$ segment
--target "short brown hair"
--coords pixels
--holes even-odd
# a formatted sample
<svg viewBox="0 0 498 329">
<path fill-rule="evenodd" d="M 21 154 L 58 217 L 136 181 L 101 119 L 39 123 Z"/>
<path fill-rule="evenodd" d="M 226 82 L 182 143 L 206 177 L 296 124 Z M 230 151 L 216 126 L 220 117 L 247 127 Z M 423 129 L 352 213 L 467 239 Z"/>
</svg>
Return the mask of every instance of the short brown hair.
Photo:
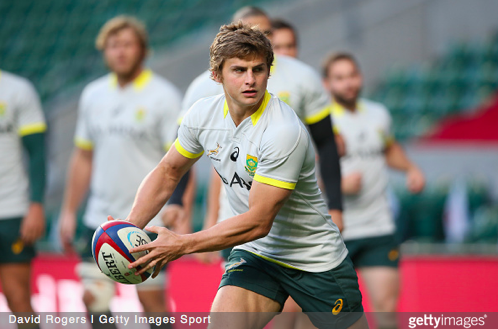
<svg viewBox="0 0 498 329">
<path fill-rule="evenodd" d="M 343 60 L 348 60 L 354 64 L 359 71 L 359 65 L 355 57 L 351 53 L 343 52 L 337 52 L 331 54 L 326 57 L 322 64 L 322 74 L 323 78 L 327 78 L 328 76 L 328 71 L 331 65 L 338 61 Z"/>
<path fill-rule="evenodd" d="M 240 22 L 223 25 L 214 40 L 210 48 L 210 70 L 214 79 L 214 75 L 220 75 L 225 61 L 231 58 L 239 58 L 244 59 L 251 56 L 261 56 L 264 58 L 269 71 L 274 59 L 273 49 L 269 40 L 257 27 L 251 27 Z"/>
<path fill-rule="evenodd" d="M 122 30 L 127 28 L 131 28 L 135 32 L 144 51 L 146 52 L 148 48 L 148 36 L 146 28 L 144 24 L 140 21 L 134 17 L 125 15 L 121 15 L 114 18 L 106 22 L 100 30 L 95 43 L 97 50 L 104 50 L 107 41 L 109 37 L 117 33 Z"/>
</svg>

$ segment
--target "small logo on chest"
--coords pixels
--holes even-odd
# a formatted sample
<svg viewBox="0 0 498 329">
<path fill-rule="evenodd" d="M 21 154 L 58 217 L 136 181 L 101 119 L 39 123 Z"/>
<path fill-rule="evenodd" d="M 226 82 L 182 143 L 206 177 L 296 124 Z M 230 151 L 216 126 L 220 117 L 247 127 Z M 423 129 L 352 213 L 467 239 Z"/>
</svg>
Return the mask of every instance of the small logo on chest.
<svg viewBox="0 0 498 329">
<path fill-rule="evenodd" d="M 246 164 L 245 169 L 248 174 L 252 177 L 254 177 L 257 168 L 258 162 L 258 158 L 254 156 L 247 154 L 246 159 Z"/>
<path fill-rule="evenodd" d="M 217 143 L 217 147 L 211 150 L 208 150 L 207 156 L 217 156 L 219 152 L 222 147 L 222 146 L 219 145 L 219 143 Z"/>
</svg>

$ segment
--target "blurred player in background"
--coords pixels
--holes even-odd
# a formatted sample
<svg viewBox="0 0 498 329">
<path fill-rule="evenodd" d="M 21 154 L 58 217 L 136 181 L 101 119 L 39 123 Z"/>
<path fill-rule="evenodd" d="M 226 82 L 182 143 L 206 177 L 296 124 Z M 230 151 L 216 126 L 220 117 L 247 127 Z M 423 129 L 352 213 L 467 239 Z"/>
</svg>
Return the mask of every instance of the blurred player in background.
<svg viewBox="0 0 498 329">
<path fill-rule="evenodd" d="M 281 55 L 297 58 L 298 56 L 298 43 L 297 32 L 293 26 L 285 20 L 281 19 L 272 19 L 271 22 L 272 30 L 272 34 L 271 38 L 273 49 L 276 54 Z"/>
<path fill-rule="evenodd" d="M 46 125 L 39 98 L 33 86 L 27 80 L 4 71 L 0 71 L 0 237 L 0 281 L 10 309 L 13 313 L 24 312 L 33 313 L 30 289 L 31 260 L 35 257 L 34 243 L 45 233 L 45 219 L 43 203 L 45 184 L 45 137 Z M 23 153 L 26 149 L 28 156 L 28 172 L 24 171 L 23 160 Z M 19 325 L 19 328 L 38 328 L 34 324 Z"/>
<path fill-rule="evenodd" d="M 362 87 L 362 77 L 359 66 L 353 55 L 346 53 L 336 53 L 326 58 L 323 67 L 324 84 L 333 97 L 332 114 L 335 127 L 345 140 L 346 154 L 341 158 L 342 176 L 342 189 L 344 196 L 344 229 L 342 233 L 354 265 L 360 272 L 362 279 L 365 283 L 375 312 L 392 312 L 396 311 L 399 288 L 398 262 L 399 258 L 399 245 L 395 237 L 395 224 L 386 193 L 388 181 L 387 167 L 406 172 L 407 186 L 412 193 L 421 192 L 425 184 L 424 176 L 417 166 L 409 160 L 401 147 L 394 139 L 391 133 L 391 118 L 387 109 L 381 104 L 365 99 L 359 98 Z M 396 328 L 396 320 L 393 313 L 388 316 L 378 318 L 380 328 Z"/>
<path fill-rule="evenodd" d="M 368 328 L 363 313 L 356 275 L 337 227 L 332 221 L 317 185 L 315 175 L 315 153 L 306 128 L 290 107 L 274 95 L 269 94 L 266 87 L 274 57 L 271 43 L 260 30 L 240 22 L 222 26 L 210 49 L 210 65 L 213 78 L 224 87 L 224 94 L 203 99 L 194 104 L 183 119 L 174 146 L 141 184 L 128 220 L 142 228 L 153 218 L 170 196 L 181 177 L 201 156 L 205 151 L 223 182 L 230 205 L 235 215 L 209 229 L 192 234 L 178 235 L 164 228 L 150 227 L 151 231 L 159 233 L 156 241 L 130 251 L 147 250 L 151 251 L 129 267 L 143 265 L 145 270 L 156 266 L 154 275 L 168 262 L 187 254 L 217 250 L 234 246 L 212 307 L 212 328 L 263 328 L 275 313 L 281 310 L 289 294 L 308 312 L 325 312 L 309 316 L 318 328 L 350 328 Z M 243 312 L 231 316 L 220 312 Z"/>
<path fill-rule="evenodd" d="M 85 289 L 83 300 L 90 312 L 109 312 L 109 304 L 114 294 L 115 284 L 101 273 L 91 256 L 91 241 L 94 230 L 111 215 L 124 218 L 130 211 L 134 196 L 141 181 L 162 157 L 176 136 L 176 123 L 181 103 L 181 95 L 171 83 L 144 67 L 148 46 L 147 32 L 143 24 L 132 17 L 120 16 L 107 22 L 102 28 L 96 40 L 97 49 L 102 51 L 106 63 L 112 73 L 98 79 L 87 86 L 82 93 L 75 136 L 75 149 L 71 160 L 60 221 L 62 241 L 66 247 L 70 247 L 75 235 L 77 211 L 90 186 L 90 195 L 84 218 L 85 238 L 88 243 L 87 250 L 82 256 L 85 261 L 77 268 Z M 165 271 L 157 277 L 137 286 L 138 296 L 146 312 L 166 312 L 165 293 Z M 156 225 L 161 225 L 161 220 L 157 215 L 152 222 Z"/>
</svg>

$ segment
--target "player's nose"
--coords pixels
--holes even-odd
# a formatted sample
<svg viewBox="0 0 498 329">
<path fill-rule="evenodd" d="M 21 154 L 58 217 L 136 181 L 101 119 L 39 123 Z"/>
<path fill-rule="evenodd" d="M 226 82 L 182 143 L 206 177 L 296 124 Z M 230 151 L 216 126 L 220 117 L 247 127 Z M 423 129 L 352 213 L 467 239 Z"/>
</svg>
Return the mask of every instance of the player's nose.
<svg viewBox="0 0 498 329">
<path fill-rule="evenodd" d="M 253 70 L 248 70 L 246 75 L 246 79 L 245 83 L 248 85 L 254 85 L 256 80 L 253 72 L 251 71 Z"/>
</svg>

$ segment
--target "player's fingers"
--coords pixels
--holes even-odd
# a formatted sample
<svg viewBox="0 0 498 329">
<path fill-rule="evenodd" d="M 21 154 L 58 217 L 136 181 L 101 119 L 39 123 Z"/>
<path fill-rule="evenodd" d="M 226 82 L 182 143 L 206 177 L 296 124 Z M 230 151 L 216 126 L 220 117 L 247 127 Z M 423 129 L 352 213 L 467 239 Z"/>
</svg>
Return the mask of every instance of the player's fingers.
<svg viewBox="0 0 498 329">
<path fill-rule="evenodd" d="M 154 260 L 145 265 L 140 268 L 139 268 L 137 272 L 135 272 L 135 275 L 139 275 L 145 273 L 143 272 L 149 271 L 149 270 L 154 268 L 158 262 L 157 258 L 156 260 Z"/>
<path fill-rule="evenodd" d="M 109 215 L 107 218 L 108 221 L 116 220 L 111 216 Z"/>
<path fill-rule="evenodd" d="M 132 263 L 127 266 L 131 269 L 148 263 L 153 260 L 156 255 L 157 254 L 153 251 L 152 251 L 147 254 L 139 258 L 139 259 Z M 134 253 L 132 248 L 129 252 Z M 139 248 L 134 248 L 137 249 Z"/>
<path fill-rule="evenodd" d="M 135 253 L 145 251 L 150 251 L 154 249 L 155 247 L 154 241 L 150 243 L 146 244 L 136 247 L 133 248 L 129 250 L 131 254 L 132 253 Z M 143 257 L 139 258 L 142 259 Z"/>
<path fill-rule="evenodd" d="M 154 272 L 152 276 L 152 278 L 155 278 L 160 274 L 161 270 L 161 269 L 164 265 L 163 261 L 162 263 L 161 261 L 160 263 L 156 265 Z"/>
<path fill-rule="evenodd" d="M 148 226 L 144 229 L 147 231 L 154 233 L 159 234 L 161 227 L 155 226 Z"/>
</svg>

